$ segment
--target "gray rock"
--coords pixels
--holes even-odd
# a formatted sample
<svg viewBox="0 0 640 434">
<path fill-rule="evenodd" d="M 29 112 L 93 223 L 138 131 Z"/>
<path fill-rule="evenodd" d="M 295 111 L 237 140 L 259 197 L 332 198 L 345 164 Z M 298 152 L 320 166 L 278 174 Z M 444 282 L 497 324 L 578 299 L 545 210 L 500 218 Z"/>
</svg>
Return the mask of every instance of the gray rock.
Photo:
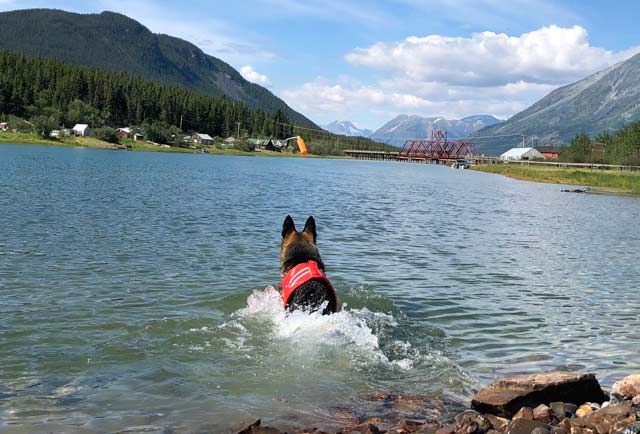
<svg viewBox="0 0 640 434">
<path fill-rule="evenodd" d="M 549 405 L 558 419 L 562 419 L 566 417 L 572 417 L 575 413 L 577 409 L 577 405 L 571 403 L 557 402 L 551 402 Z"/>
<path fill-rule="evenodd" d="M 456 427 L 456 433 L 461 433 L 470 434 L 474 433 L 479 434 L 485 433 L 491 429 L 492 425 L 488 419 L 476 411 L 472 410 L 468 410 L 455 417 Z"/>
</svg>

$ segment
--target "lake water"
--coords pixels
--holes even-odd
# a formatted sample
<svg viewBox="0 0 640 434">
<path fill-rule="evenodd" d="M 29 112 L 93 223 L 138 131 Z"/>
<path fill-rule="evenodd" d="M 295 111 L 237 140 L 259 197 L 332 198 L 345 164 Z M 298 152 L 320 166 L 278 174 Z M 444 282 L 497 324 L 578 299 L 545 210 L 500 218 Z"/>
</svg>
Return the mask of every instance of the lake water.
<svg viewBox="0 0 640 434">
<path fill-rule="evenodd" d="M 640 198 L 560 193 L 561 186 L 522 182 L 494 175 L 430 165 L 313 159 L 227 157 L 1 145 L 0 158 L 0 432 L 210 431 L 223 433 L 258 417 L 281 428 L 326 423 L 354 409 L 365 412 L 373 406 L 370 394 L 381 391 L 444 396 L 461 402 L 498 375 L 553 369 L 593 370 L 605 386 L 626 374 L 640 371 Z M 309 214 L 317 219 L 319 248 L 344 308 L 339 314 L 323 317 L 299 313 L 286 317 L 270 285 L 279 283 L 278 260 L 281 224 L 289 213 L 301 227 Z"/>
</svg>

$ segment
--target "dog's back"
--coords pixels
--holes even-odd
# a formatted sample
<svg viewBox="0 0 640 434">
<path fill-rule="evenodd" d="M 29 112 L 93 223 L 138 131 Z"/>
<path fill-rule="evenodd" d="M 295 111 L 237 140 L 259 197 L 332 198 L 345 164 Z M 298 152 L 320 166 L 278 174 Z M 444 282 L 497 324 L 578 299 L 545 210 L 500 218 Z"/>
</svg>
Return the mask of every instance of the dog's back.
<svg viewBox="0 0 640 434">
<path fill-rule="evenodd" d="M 333 303 L 334 294 L 333 289 L 329 287 L 321 280 L 314 279 L 307 282 L 296 289 L 290 299 L 287 308 L 290 311 L 299 309 L 307 311 L 318 311 L 322 307 L 322 315 L 329 314 L 334 312 Z"/>
<path fill-rule="evenodd" d="M 311 261 L 317 263 L 318 268 L 324 272 L 324 265 L 321 259 L 316 243 L 317 238 L 315 221 L 313 217 L 309 217 L 302 232 L 297 232 L 293 219 L 288 215 L 283 224 L 280 260 L 281 264 L 281 273 L 284 277 L 289 271 L 298 265 Z M 314 278 L 297 287 L 288 300 L 287 306 L 288 310 L 302 309 L 312 311 L 322 310 L 323 315 L 337 311 L 337 303 L 335 292 L 326 279 Z"/>
</svg>

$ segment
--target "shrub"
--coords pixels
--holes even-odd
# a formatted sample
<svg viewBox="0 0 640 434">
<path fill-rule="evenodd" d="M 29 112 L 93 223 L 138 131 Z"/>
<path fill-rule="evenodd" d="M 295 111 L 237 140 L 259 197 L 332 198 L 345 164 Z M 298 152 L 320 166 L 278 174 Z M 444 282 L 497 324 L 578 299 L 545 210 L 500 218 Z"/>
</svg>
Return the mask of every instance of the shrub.
<svg viewBox="0 0 640 434">
<path fill-rule="evenodd" d="M 115 129 L 110 127 L 101 127 L 103 128 L 98 128 L 94 130 L 94 134 L 96 138 L 110 143 L 119 144 L 119 138 Z"/>
</svg>

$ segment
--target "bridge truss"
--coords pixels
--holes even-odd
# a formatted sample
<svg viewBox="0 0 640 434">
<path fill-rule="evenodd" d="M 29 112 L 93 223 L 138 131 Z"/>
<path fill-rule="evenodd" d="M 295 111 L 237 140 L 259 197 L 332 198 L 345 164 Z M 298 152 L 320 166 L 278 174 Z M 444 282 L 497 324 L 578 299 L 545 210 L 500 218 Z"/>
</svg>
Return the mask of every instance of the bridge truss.
<svg viewBox="0 0 640 434">
<path fill-rule="evenodd" d="M 471 157 L 477 152 L 474 144 L 470 142 L 448 141 L 446 131 L 439 130 L 437 131 L 431 131 L 431 140 L 411 140 L 406 142 L 398 156 L 398 160 L 453 160 L 461 158 Z"/>
</svg>

